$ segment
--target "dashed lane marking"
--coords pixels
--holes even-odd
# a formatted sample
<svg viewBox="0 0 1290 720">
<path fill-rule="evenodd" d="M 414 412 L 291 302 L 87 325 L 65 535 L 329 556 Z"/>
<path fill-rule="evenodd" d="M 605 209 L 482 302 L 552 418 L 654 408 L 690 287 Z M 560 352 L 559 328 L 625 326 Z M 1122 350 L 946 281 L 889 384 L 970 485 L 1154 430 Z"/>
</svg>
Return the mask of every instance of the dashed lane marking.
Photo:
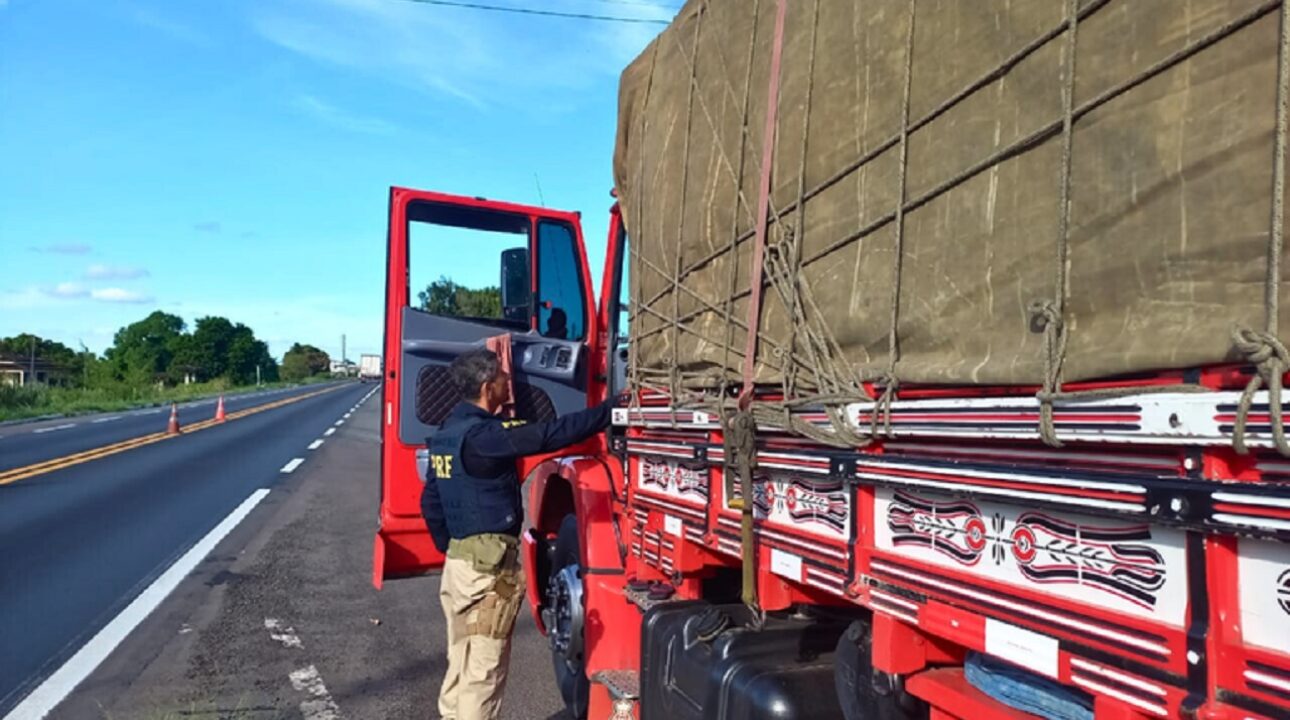
<svg viewBox="0 0 1290 720">
<path fill-rule="evenodd" d="M 204 537 L 186 552 L 77 652 L 5 716 L 5 720 L 20 720 L 28 718 L 43 718 L 50 712 L 92 672 L 175 588 L 259 503 L 269 493 L 269 489 L 257 489 Z"/>
<path fill-rule="evenodd" d="M 300 709 L 305 720 L 339 720 L 343 717 L 314 665 L 310 665 L 290 673 L 289 678 L 295 690 L 308 694 L 310 698 L 300 703 Z"/>
<path fill-rule="evenodd" d="M 122 416 L 111 416 L 109 417 L 99 418 L 91 421 L 92 424 L 104 423 L 120 419 Z"/>
<path fill-rule="evenodd" d="M 333 426 L 332 428 L 328 428 L 323 434 L 325 435 L 323 436 L 330 436 L 335 432 L 335 428 Z"/>
<path fill-rule="evenodd" d="M 277 618 L 265 618 L 264 625 L 269 632 L 271 639 L 278 641 L 286 647 L 299 649 L 303 648 L 303 644 L 293 627 L 287 625 Z"/>
<path fill-rule="evenodd" d="M 324 439 L 317 439 L 311 443 L 307 447 L 307 449 L 312 450 L 316 450 L 324 443 Z"/>
<path fill-rule="evenodd" d="M 280 472 L 285 473 L 291 473 L 304 463 L 304 458 L 294 458 L 281 468 Z"/>
<path fill-rule="evenodd" d="M 68 429 L 75 427 L 75 423 L 69 423 L 56 426 L 37 429 L 32 431 L 33 434 L 42 434 L 57 431 Z"/>
</svg>

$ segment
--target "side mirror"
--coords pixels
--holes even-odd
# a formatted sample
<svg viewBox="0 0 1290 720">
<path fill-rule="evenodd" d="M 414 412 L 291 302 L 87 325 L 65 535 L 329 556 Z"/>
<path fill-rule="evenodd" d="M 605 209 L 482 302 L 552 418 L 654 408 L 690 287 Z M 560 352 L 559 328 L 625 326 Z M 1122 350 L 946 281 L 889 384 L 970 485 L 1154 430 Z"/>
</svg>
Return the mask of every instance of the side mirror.
<svg viewBox="0 0 1290 720">
<path fill-rule="evenodd" d="M 528 248 L 508 248 L 501 253 L 500 287 L 503 315 L 505 319 L 528 323 L 532 311 L 531 306 L 532 302 L 529 255 Z"/>
</svg>

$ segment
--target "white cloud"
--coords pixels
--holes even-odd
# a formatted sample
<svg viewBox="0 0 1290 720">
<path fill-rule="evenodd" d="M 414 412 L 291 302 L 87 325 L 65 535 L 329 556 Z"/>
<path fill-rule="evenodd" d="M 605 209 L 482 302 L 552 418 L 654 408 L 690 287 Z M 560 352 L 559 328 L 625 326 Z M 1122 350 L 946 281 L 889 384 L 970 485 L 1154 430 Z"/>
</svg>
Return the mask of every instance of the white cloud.
<svg viewBox="0 0 1290 720">
<path fill-rule="evenodd" d="M 155 299 L 151 296 L 138 292 L 115 287 L 107 287 L 109 288 L 95 289 L 90 292 L 90 295 L 93 299 L 105 302 L 120 303 L 131 303 L 135 304 L 152 302 Z"/>
<path fill-rule="evenodd" d="M 51 288 L 45 289 L 44 292 L 48 296 L 61 299 L 73 299 L 86 297 L 91 293 L 87 289 L 75 282 L 62 282 Z"/>
<path fill-rule="evenodd" d="M 149 271 L 143 268 L 135 266 L 117 266 L 101 264 L 95 264 L 88 267 L 84 274 L 84 279 L 100 280 L 119 279 L 135 279 L 149 276 Z"/>
<path fill-rule="evenodd" d="M 518 18 L 508 14 L 383 0 L 282 0 L 275 4 L 259 3 L 251 19 L 255 31 L 269 41 L 321 63 L 352 69 L 468 103 L 479 108 L 497 104 L 525 108 L 546 107 L 553 89 L 588 87 L 595 82 L 612 79 L 662 29 L 663 25 L 621 24 L 538 17 Z M 629 8 L 632 16 L 670 20 L 674 11 L 664 3 L 642 3 Z M 543 9 L 586 11 L 586 5 L 564 0 Z"/>
<path fill-rule="evenodd" d="M 41 246 L 29 246 L 28 250 L 33 252 L 42 253 L 73 255 L 84 255 L 90 253 L 92 249 L 90 245 L 82 243 L 52 243 Z"/>
<path fill-rule="evenodd" d="M 325 123 L 347 131 L 371 134 L 390 134 L 396 130 L 394 125 L 378 118 L 352 114 L 311 95 L 303 94 L 296 98 L 295 105 L 309 115 Z"/>
</svg>

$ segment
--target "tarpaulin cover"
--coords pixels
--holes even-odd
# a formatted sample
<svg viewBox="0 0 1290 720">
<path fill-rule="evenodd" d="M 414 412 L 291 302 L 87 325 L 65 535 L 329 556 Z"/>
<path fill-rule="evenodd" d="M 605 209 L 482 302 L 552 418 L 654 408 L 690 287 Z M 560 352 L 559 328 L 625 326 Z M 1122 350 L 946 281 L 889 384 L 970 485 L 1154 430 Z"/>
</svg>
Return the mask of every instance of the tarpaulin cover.
<svg viewBox="0 0 1290 720">
<path fill-rule="evenodd" d="M 1056 307 L 1067 334 L 1063 378 L 1067 381 L 1236 360 L 1231 333 L 1235 325 L 1265 329 L 1281 3 L 1262 0 L 1081 0 L 1072 34 L 1063 0 L 960 1 L 956 0 L 787 0 L 756 380 L 819 393 L 829 377 L 877 377 L 893 368 L 900 381 L 957 384 L 1033 384 L 1045 379 L 1045 327 L 1035 307 Z M 740 379 L 776 10 L 775 0 L 690 0 L 669 27 L 622 73 L 614 176 L 631 242 L 633 372 L 641 382 L 697 388 Z M 1063 236 L 1062 195 L 1069 197 L 1068 226 Z M 1290 328 L 1289 312 L 1281 314 L 1278 335 Z"/>
</svg>

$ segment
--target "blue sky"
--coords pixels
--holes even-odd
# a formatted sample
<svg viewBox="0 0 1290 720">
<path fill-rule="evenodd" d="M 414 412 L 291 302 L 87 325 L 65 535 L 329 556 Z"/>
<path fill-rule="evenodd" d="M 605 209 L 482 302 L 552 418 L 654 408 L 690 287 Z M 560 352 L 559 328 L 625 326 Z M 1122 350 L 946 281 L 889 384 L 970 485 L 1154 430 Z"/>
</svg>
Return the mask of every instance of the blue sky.
<svg viewBox="0 0 1290 720">
<path fill-rule="evenodd" d="M 0 337 L 26 331 L 102 352 L 117 328 L 160 307 L 187 320 L 211 313 L 249 324 L 279 357 L 292 341 L 310 342 L 338 356 L 341 333 L 347 333 L 349 356 L 380 351 L 387 187 L 400 185 L 536 203 L 541 193 L 548 206 L 582 211 L 594 278 L 599 281 L 611 183 L 618 73 L 663 26 L 592 22 L 431 6 L 399 0 L 0 0 Z M 669 20 L 681 0 L 490 0 L 493 4 Z M 464 250 L 445 258 L 445 270 L 473 265 L 495 275 L 497 258 Z"/>
</svg>

